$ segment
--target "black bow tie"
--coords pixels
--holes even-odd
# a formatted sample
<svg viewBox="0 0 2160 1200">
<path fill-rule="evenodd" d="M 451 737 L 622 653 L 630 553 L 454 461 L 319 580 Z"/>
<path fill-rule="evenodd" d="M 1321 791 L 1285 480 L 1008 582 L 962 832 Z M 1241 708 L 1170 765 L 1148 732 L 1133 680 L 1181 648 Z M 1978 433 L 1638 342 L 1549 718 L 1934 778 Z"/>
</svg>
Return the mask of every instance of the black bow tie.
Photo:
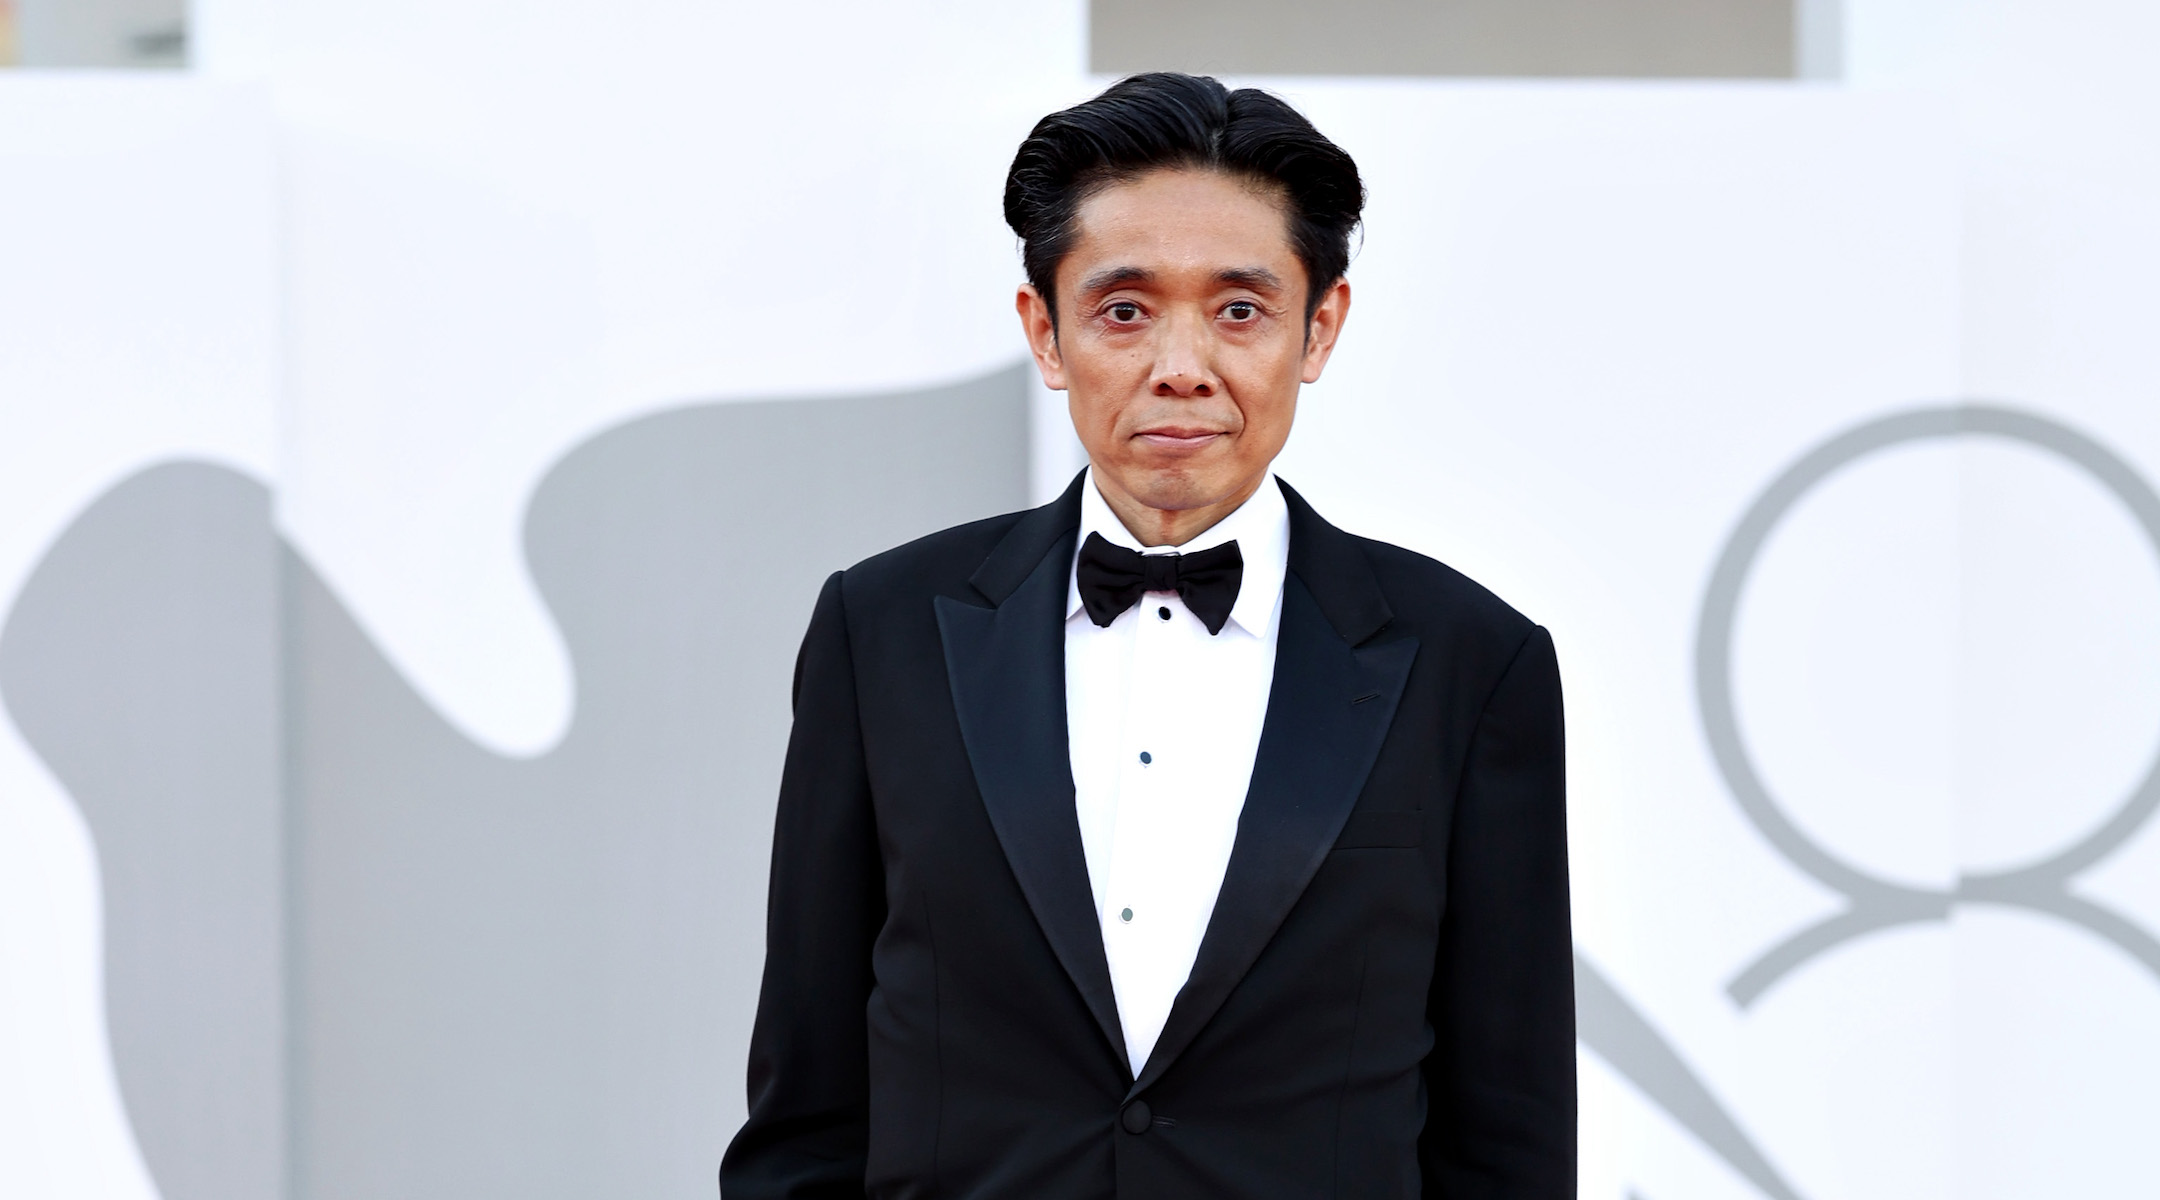
<svg viewBox="0 0 2160 1200">
<path fill-rule="evenodd" d="M 1148 555 L 1110 543 L 1098 533 L 1091 533 L 1079 553 L 1075 574 L 1082 603 L 1093 623 L 1107 628 L 1148 591 L 1175 591 L 1212 634 L 1218 634 L 1230 616 L 1241 583 L 1243 560 L 1235 540 L 1192 554 Z"/>
</svg>

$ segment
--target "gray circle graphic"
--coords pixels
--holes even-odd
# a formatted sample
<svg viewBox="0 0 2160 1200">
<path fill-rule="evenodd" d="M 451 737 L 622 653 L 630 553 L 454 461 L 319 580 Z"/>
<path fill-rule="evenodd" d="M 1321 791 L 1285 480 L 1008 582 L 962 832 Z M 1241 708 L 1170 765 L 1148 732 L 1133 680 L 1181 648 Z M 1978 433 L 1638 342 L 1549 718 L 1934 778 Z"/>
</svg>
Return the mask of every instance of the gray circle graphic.
<svg viewBox="0 0 2160 1200">
<path fill-rule="evenodd" d="M 2005 870 L 1962 875 L 1951 890 L 1922 889 L 1880 878 L 1832 854 L 1800 831 L 1770 794 L 1743 743 L 1733 706 L 1731 644 L 1739 600 L 1751 570 L 1771 532 L 1801 498 L 1836 470 L 1866 455 L 1904 442 L 1987 434 L 2047 450 L 2085 471 L 2122 502 L 2160 555 L 2160 498 L 2131 465 L 2091 437 L 2051 420 L 2017 410 L 1976 404 L 1908 411 L 1873 420 L 1839 434 L 1810 451 L 1774 479 L 1742 516 L 1716 562 L 1704 597 L 1696 644 L 1696 686 L 1700 714 L 1713 759 L 1744 815 L 1790 863 L 1848 899 L 1847 909 L 1794 935 L 1765 953 L 1732 980 L 1727 991 L 1739 1005 L 1748 1006 L 1791 971 L 1847 941 L 1897 925 L 1945 919 L 1956 904 L 1985 903 L 2045 913 L 2085 929 L 2129 954 L 2160 978 L 2160 941 L 2121 915 L 2069 893 L 2069 879 L 2119 849 L 2160 807 L 2160 758 L 2109 819 L 2071 845 L 2032 863 Z"/>
</svg>

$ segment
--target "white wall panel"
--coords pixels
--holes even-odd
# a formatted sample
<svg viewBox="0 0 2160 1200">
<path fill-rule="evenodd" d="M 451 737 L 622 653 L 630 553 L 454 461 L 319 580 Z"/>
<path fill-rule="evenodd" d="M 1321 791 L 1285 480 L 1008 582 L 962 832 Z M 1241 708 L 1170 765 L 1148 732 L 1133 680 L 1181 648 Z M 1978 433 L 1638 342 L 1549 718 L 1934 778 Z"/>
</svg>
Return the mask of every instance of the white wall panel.
<svg viewBox="0 0 2160 1200">
<path fill-rule="evenodd" d="M 2160 946 L 2160 830 L 2139 815 L 2134 793 L 2160 750 L 2160 547 L 2089 474 L 2023 451 L 1995 452 L 1966 462 L 1960 768 L 1961 859 L 1969 871 L 2029 865 L 2095 836 L 2097 858 L 2054 893 L 2062 906 L 2090 901 L 2122 923 L 2116 940 L 2080 922 L 2013 906 L 1961 909 L 1957 923 L 1958 1195 L 1982 1198 L 2151 1195 L 2160 1182 L 2145 1145 L 2160 1113 Z M 1848 77 L 1855 88 L 1935 92 L 1955 107 L 1964 227 L 1964 390 L 2038 412 L 2095 436 L 2148 482 L 2160 481 L 2160 360 L 2151 352 L 2160 303 L 2150 283 L 2159 269 L 2160 87 L 2149 62 L 2160 13 L 2129 0 L 1856 1 L 1848 3 Z"/>
<path fill-rule="evenodd" d="M 1004 168 L 1033 120 L 1080 95 L 1079 5 L 625 5 L 600 15 L 588 5 L 287 5 L 273 87 L 287 145 L 292 350 L 280 523 L 433 703 L 486 745 L 529 755 L 550 746 L 569 720 L 573 689 L 563 652 L 518 562 L 518 519 L 534 482 L 571 444 L 630 415 L 688 401 L 904 388 L 974 377 L 1025 355 L 1009 305 L 1019 267 L 999 209 Z"/>
<path fill-rule="evenodd" d="M 273 457 L 272 421 L 277 367 L 276 218 L 268 115 L 260 95 L 171 78 L 0 76 L 0 615 L 5 613 L 51 543 L 84 507 L 121 478 L 162 459 L 203 459 L 264 475 Z M 115 1086 L 104 1024 L 98 864 L 81 816 L 9 722 L 0 721 L 0 1194 L 143 1200 L 153 1194 Z"/>
</svg>

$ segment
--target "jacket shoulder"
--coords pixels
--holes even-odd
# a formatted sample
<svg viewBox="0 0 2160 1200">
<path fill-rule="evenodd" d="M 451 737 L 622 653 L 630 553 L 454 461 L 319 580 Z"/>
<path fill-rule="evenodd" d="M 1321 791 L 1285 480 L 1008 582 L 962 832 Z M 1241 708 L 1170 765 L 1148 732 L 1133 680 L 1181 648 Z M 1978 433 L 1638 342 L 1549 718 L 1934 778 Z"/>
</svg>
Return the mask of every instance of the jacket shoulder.
<svg viewBox="0 0 2160 1200">
<path fill-rule="evenodd" d="M 1521 644 L 1537 627 L 1536 623 L 1481 584 L 1439 560 L 1389 543 L 1351 534 L 1364 553 L 1398 623 L 1422 633 L 1450 632 L 1456 635 L 1503 642 L 1512 647 Z"/>
<path fill-rule="evenodd" d="M 1028 511 L 1024 509 L 954 526 L 920 537 L 860 561 L 843 571 L 843 585 L 850 599 L 887 600 L 910 594 L 965 594 L 970 577 Z"/>
</svg>

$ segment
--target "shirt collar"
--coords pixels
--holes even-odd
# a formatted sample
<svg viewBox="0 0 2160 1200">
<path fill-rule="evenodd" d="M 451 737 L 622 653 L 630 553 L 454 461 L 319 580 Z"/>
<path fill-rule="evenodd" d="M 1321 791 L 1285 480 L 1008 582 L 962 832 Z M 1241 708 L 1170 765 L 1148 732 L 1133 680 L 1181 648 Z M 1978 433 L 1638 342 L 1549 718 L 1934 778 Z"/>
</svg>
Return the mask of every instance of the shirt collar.
<svg viewBox="0 0 2160 1200">
<path fill-rule="evenodd" d="M 1078 545 L 1084 545 L 1090 533 L 1099 533 L 1113 544 L 1146 553 L 1192 553 L 1236 539 L 1243 562 L 1238 595 L 1230 615 L 1230 621 L 1254 637 L 1265 637 L 1286 578 L 1289 541 L 1288 506 L 1271 470 L 1251 497 L 1224 518 L 1189 541 L 1176 547 L 1143 548 L 1110 508 L 1097 487 L 1090 467 L 1082 487 Z M 1067 620 L 1083 611 L 1076 574 L 1069 578 Z"/>
</svg>

